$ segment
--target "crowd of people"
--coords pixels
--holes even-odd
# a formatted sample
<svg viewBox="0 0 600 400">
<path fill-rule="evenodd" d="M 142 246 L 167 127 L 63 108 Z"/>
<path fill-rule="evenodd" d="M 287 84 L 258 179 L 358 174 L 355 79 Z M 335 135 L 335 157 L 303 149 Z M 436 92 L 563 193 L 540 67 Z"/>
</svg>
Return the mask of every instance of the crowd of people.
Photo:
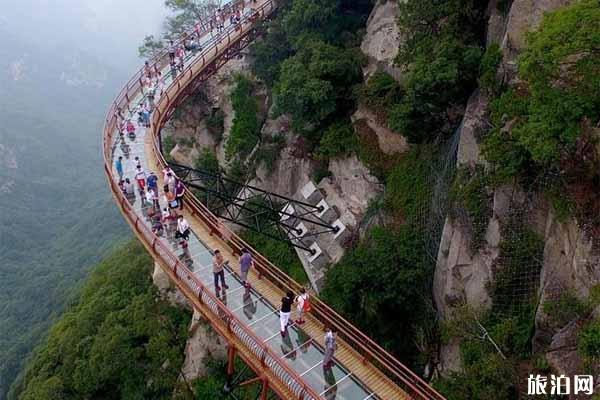
<svg viewBox="0 0 600 400">
<path fill-rule="evenodd" d="M 191 261 L 191 257 L 187 249 L 191 231 L 189 223 L 182 214 L 186 189 L 184 184 L 168 166 L 162 171 L 163 186 L 159 189 L 159 177 L 152 171 L 146 172 L 138 156 L 134 158 L 132 168 L 126 168 L 124 157 L 129 160 L 129 148 L 124 139 L 125 133 L 131 140 L 135 140 L 137 128 L 150 127 L 156 97 L 163 96 L 166 84 L 162 72 L 155 66 L 146 61 L 140 81 L 145 98 L 131 114 L 137 114 L 137 127 L 131 118 L 126 118 L 119 107 L 116 112 L 117 124 L 123 156 L 118 156 L 115 162 L 115 167 L 118 177 L 118 185 L 125 197 L 133 203 L 136 198 L 136 191 L 142 203 L 142 209 L 150 222 L 152 231 L 158 236 L 173 239 L 180 246 Z M 240 9 L 229 10 L 225 11 L 219 8 L 215 12 L 214 18 L 205 23 L 199 21 L 194 28 L 194 34 L 185 34 L 181 42 L 169 41 L 167 48 L 171 76 L 174 80 L 178 73 L 183 71 L 186 53 L 202 51 L 201 39 L 204 33 L 216 31 L 218 38 L 225 28 L 225 22 L 228 17 L 230 25 L 240 24 L 242 17 Z M 310 297 L 306 289 L 302 288 L 296 296 L 290 291 L 282 298 L 279 313 L 281 335 L 284 340 L 288 339 L 288 329 L 292 324 L 301 325 L 305 323 L 305 314 L 311 310 Z M 228 289 L 225 272 L 230 267 L 219 249 L 214 249 L 212 262 L 213 282 L 217 298 Z M 243 249 L 238 261 L 240 266 L 240 280 L 244 288 L 244 304 L 251 304 L 249 272 L 255 265 L 252 255 L 248 249 Z M 324 338 L 325 348 L 323 363 L 323 370 L 330 371 L 333 364 L 333 359 L 336 348 L 336 332 L 332 329 L 326 329 Z M 295 304 L 297 317 L 292 323 L 291 316 Z M 125 176 L 125 170 L 132 171 L 132 176 Z"/>
</svg>

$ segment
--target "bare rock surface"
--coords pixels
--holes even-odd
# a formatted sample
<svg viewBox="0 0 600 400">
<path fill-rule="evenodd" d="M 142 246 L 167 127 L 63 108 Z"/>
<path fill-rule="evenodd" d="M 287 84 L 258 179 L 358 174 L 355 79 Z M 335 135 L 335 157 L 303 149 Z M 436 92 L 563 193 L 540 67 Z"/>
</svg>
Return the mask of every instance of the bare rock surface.
<svg viewBox="0 0 600 400">
<path fill-rule="evenodd" d="M 176 287 L 171 281 L 169 277 L 157 263 L 155 263 L 152 277 L 154 285 L 158 288 L 160 294 L 174 306 L 176 306 L 191 310 L 192 306 L 187 299 Z"/>
<path fill-rule="evenodd" d="M 399 43 L 401 39 L 400 32 L 396 22 L 398 15 L 398 4 L 396 0 L 379 0 L 374 7 L 369 17 L 367 24 L 367 31 L 363 39 L 361 46 L 362 52 L 367 56 L 369 61 L 367 65 L 363 70 L 365 75 L 370 75 L 379 69 L 388 73 L 400 81 L 402 73 L 401 69 L 394 65 L 394 60 L 398 53 Z"/>
<path fill-rule="evenodd" d="M 224 339 L 217 334 L 197 311 L 194 311 L 188 332 L 189 334 L 185 349 L 185 359 L 181 370 L 184 379 L 188 382 L 195 379 L 206 376 L 208 372 L 206 362 L 207 358 L 221 360 L 225 360 L 227 356 L 226 343 Z"/>
<path fill-rule="evenodd" d="M 383 153 L 388 155 L 404 153 L 409 149 L 409 145 L 405 137 L 398 133 L 392 131 L 388 127 L 381 123 L 375 115 L 365 107 L 361 105 L 352 116 L 352 121 L 355 122 L 363 119 L 371 129 L 376 133 L 379 147 Z"/>
</svg>

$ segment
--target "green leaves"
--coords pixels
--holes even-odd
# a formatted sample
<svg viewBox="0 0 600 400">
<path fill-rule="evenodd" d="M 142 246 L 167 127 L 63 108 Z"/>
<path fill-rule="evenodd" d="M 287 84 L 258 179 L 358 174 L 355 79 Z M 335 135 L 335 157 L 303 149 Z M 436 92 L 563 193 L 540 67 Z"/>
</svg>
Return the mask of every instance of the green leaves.
<svg viewBox="0 0 600 400">
<path fill-rule="evenodd" d="M 426 301 L 421 295 L 427 286 L 431 268 L 424 258 L 419 235 L 410 227 L 402 227 L 399 232 L 379 227 L 373 229 L 367 238 L 353 250 L 347 253 L 336 267 L 329 270 L 327 274 L 326 285 L 322 293 L 325 300 L 335 309 L 348 317 L 368 334 L 375 336 L 381 344 L 406 360 L 415 361 L 417 354 L 413 339 L 420 318 L 428 318 Z"/>
<path fill-rule="evenodd" d="M 600 24 L 600 6 L 597 1 L 584 0 L 547 15 L 537 31 L 529 35 L 526 49 L 519 59 L 519 73 L 524 85 L 517 90 L 509 90 L 493 103 L 493 122 L 496 127 L 485 143 L 484 154 L 495 166 L 501 179 L 539 173 L 558 168 L 560 163 L 574 155 L 577 140 L 582 134 L 584 120 L 597 121 L 600 117 Z M 511 121 L 509 132 L 500 129 L 507 121 Z"/>
<path fill-rule="evenodd" d="M 84 286 L 77 302 L 53 327 L 47 341 L 38 348 L 37 354 L 29 364 L 20 393 L 22 399 L 29 400 L 74 398 L 100 399 L 108 396 L 125 399 L 170 399 L 177 381 L 178 371 L 176 366 L 181 365 L 189 315 L 160 300 L 150 278 L 151 259 L 139 243 L 131 243 L 101 263 Z M 166 369 L 161 368 L 165 362 L 174 367 Z"/>
<path fill-rule="evenodd" d="M 292 116 L 293 124 L 300 130 L 319 124 L 336 111 L 338 102 L 352 97 L 351 91 L 352 85 L 361 79 L 360 63 L 354 55 L 353 51 L 337 47 L 321 41 L 311 43 L 307 42 L 300 52 L 284 61 L 281 65 L 281 71 L 279 79 L 274 89 L 275 99 L 275 115 L 288 113 Z"/>
<path fill-rule="evenodd" d="M 253 85 L 249 78 L 243 75 L 236 75 L 236 85 L 231 95 L 232 104 L 235 114 L 230 133 L 225 146 L 225 154 L 228 160 L 237 157 L 242 161 L 250 154 L 260 139 L 260 126 L 258 118 L 258 103 L 253 92 L 254 90 Z"/>
</svg>

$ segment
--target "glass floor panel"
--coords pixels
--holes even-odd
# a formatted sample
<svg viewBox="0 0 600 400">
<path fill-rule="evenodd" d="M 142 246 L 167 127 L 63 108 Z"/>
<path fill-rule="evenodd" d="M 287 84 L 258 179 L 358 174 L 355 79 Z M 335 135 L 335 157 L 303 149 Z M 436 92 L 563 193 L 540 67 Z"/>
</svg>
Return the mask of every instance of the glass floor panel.
<svg viewBox="0 0 600 400">
<path fill-rule="evenodd" d="M 340 378 L 329 372 L 324 373 L 325 385 L 323 389 L 322 396 L 328 400 L 363 400 L 369 396 L 370 392 L 365 390 L 362 386 L 355 381 L 354 377 L 346 375 Z"/>
</svg>

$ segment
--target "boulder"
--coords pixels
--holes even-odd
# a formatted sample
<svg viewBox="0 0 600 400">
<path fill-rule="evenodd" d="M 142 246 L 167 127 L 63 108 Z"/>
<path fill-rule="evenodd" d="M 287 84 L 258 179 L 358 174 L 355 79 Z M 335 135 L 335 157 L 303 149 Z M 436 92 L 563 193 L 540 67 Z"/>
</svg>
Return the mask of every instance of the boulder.
<svg viewBox="0 0 600 400">
<path fill-rule="evenodd" d="M 192 306 L 187 299 L 170 280 L 169 275 L 155 262 L 152 277 L 154 285 L 158 288 L 160 294 L 164 298 L 173 306 L 180 307 L 191 310 Z"/>
<path fill-rule="evenodd" d="M 181 368 L 182 378 L 188 382 L 208 375 L 206 362 L 208 358 L 220 360 L 226 360 L 227 354 L 225 340 L 217 334 L 203 318 L 200 313 L 194 310 L 193 316 L 188 330 L 189 334 L 185 349 L 185 360 Z"/>
<path fill-rule="evenodd" d="M 511 6 L 508 14 L 505 32 L 502 42 L 502 46 L 505 56 L 505 61 L 514 61 L 519 52 L 526 46 L 526 34 L 538 27 L 543 17 L 544 13 L 552 11 L 569 4 L 574 0 L 514 0 Z"/>
<path fill-rule="evenodd" d="M 361 47 L 362 52 L 367 56 L 368 62 L 366 66 L 363 70 L 364 76 L 369 76 L 379 69 L 388 73 L 396 79 L 401 80 L 402 70 L 394 65 L 394 60 L 397 55 L 401 38 L 400 32 L 396 22 L 398 15 L 398 4 L 397 0 L 379 0 L 375 5 L 371 13 L 367 22 L 367 30 L 362 42 Z"/>
<path fill-rule="evenodd" d="M 540 299 L 541 304 L 556 294 L 566 290 L 571 290 L 579 297 L 583 299 L 589 296 L 590 289 L 600 283 L 600 254 L 593 247 L 592 240 L 581 230 L 573 219 L 563 222 L 558 221 L 552 210 L 548 215 L 546 227 L 543 267 L 540 276 L 540 286 L 541 290 Z M 541 306 L 536 313 L 536 331 L 534 339 L 534 348 L 542 350 L 550 341 L 554 343 L 556 335 L 561 332 L 556 332 L 554 327 L 549 322 L 544 310 Z"/>
<path fill-rule="evenodd" d="M 354 155 L 347 158 L 330 160 L 329 166 L 330 176 L 325 178 L 319 183 L 318 187 L 324 191 L 327 202 L 338 210 L 341 222 L 348 226 L 357 227 L 368 207 L 371 200 L 375 199 L 383 190 L 383 185 L 372 175 L 367 167 Z"/>
<path fill-rule="evenodd" d="M 459 166 L 464 165 L 474 166 L 477 164 L 487 164 L 482 158 L 480 152 L 480 147 L 478 143 L 478 137 L 489 128 L 489 122 L 488 118 L 489 110 L 489 99 L 482 91 L 476 90 L 471 96 L 468 102 L 460 129 L 460 139 L 457 156 L 457 163 Z"/>
<path fill-rule="evenodd" d="M 353 122 L 361 121 L 365 121 L 369 128 L 373 130 L 377 136 L 379 147 L 382 152 L 387 155 L 400 154 L 405 152 L 409 149 L 409 145 L 405 137 L 398 133 L 394 132 L 380 122 L 376 116 L 363 105 L 360 105 L 356 111 L 351 117 Z"/>
</svg>

